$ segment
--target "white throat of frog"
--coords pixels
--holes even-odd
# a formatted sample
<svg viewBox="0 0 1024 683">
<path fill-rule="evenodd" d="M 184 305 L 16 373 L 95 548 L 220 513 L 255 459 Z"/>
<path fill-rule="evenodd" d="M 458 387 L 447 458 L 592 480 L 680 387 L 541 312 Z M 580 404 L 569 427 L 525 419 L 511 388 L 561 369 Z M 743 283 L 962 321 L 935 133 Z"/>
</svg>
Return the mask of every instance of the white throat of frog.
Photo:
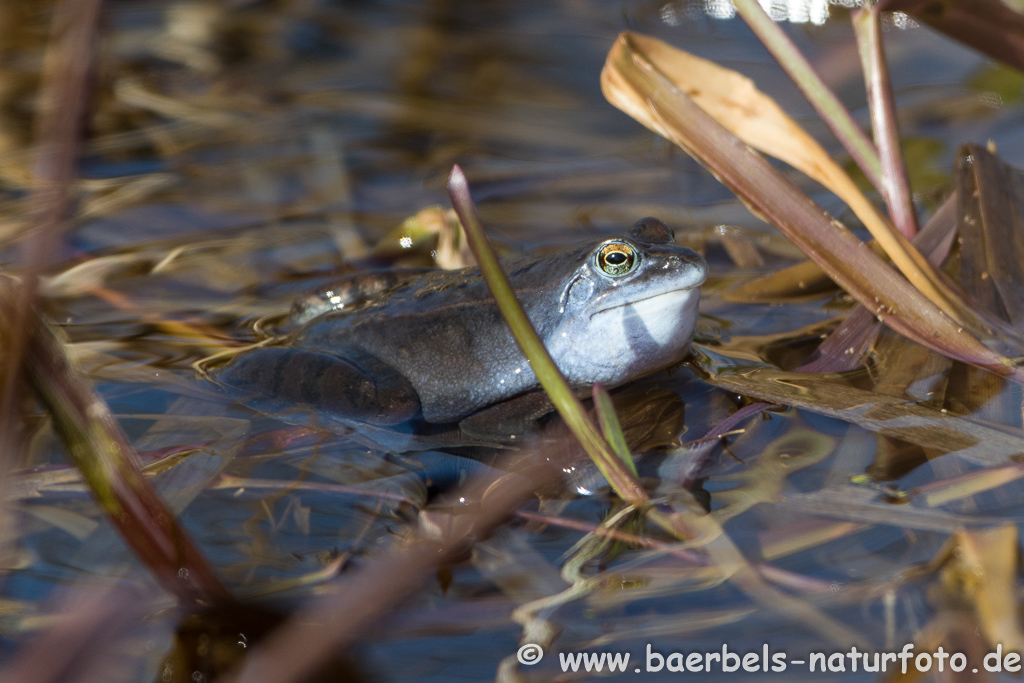
<svg viewBox="0 0 1024 683">
<path fill-rule="evenodd" d="M 671 291 L 601 311 L 591 316 L 590 329 L 605 338 L 607 344 L 620 348 L 621 352 L 631 351 L 635 354 L 647 353 L 659 348 L 675 346 L 688 343 L 696 319 L 700 293 L 698 288 Z"/>
</svg>

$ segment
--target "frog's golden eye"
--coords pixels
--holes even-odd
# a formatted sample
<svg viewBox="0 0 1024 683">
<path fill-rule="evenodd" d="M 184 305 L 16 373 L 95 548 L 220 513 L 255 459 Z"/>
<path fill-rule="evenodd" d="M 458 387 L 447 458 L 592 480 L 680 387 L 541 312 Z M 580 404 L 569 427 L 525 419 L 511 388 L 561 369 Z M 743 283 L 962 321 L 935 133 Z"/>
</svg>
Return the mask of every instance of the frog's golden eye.
<svg viewBox="0 0 1024 683">
<path fill-rule="evenodd" d="M 602 246 L 597 254 L 597 266 L 606 274 L 612 276 L 622 276 L 634 270 L 639 260 L 637 252 L 630 244 L 623 242 L 611 242 Z"/>
</svg>

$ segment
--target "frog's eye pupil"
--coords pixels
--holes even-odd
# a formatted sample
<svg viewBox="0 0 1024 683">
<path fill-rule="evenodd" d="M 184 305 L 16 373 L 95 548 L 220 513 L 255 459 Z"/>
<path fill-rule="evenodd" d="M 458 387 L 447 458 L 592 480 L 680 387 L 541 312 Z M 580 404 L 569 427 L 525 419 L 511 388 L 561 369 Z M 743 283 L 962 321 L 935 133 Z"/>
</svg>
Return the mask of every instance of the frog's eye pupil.
<svg viewBox="0 0 1024 683">
<path fill-rule="evenodd" d="M 625 275 L 634 270 L 638 262 L 638 255 L 632 246 L 624 242 L 610 242 L 601 247 L 597 255 L 597 263 L 600 269 L 606 274 L 615 277 Z"/>
</svg>

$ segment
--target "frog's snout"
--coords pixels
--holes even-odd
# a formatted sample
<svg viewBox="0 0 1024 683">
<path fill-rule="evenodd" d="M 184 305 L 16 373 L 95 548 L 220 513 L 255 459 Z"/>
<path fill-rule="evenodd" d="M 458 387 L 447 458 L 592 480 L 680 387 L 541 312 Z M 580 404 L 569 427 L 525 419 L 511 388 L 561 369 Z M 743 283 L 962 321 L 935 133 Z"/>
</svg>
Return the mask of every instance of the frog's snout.
<svg viewBox="0 0 1024 683">
<path fill-rule="evenodd" d="M 694 250 L 683 247 L 684 254 L 680 256 L 680 260 L 685 261 L 684 268 L 689 269 L 692 275 L 693 283 L 689 287 L 699 287 L 706 281 L 708 274 L 708 269 L 707 264 L 703 257 Z"/>
<path fill-rule="evenodd" d="M 707 279 L 707 264 L 701 255 L 692 249 L 672 244 L 662 248 L 649 248 L 647 253 L 649 257 L 654 259 L 661 266 L 655 266 L 658 270 L 665 273 L 671 277 L 673 289 L 691 289 L 701 286 Z"/>
</svg>

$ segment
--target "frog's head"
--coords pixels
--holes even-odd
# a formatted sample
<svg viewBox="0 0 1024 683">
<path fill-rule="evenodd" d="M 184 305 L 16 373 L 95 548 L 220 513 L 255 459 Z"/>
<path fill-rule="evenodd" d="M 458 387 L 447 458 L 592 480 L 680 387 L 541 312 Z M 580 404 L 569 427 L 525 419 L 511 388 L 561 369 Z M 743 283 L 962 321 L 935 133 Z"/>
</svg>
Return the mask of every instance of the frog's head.
<svg viewBox="0 0 1024 683">
<path fill-rule="evenodd" d="M 685 356 L 691 342 L 696 321 L 701 285 L 707 277 L 707 267 L 701 256 L 692 250 L 675 244 L 673 230 L 655 218 L 644 218 L 623 236 L 603 241 L 591 248 L 564 287 L 559 304 L 560 322 L 548 340 L 554 358 L 570 379 L 579 382 L 601 381 L 610 384 L 618 383 L 679 360 Z"/>
</svg>

